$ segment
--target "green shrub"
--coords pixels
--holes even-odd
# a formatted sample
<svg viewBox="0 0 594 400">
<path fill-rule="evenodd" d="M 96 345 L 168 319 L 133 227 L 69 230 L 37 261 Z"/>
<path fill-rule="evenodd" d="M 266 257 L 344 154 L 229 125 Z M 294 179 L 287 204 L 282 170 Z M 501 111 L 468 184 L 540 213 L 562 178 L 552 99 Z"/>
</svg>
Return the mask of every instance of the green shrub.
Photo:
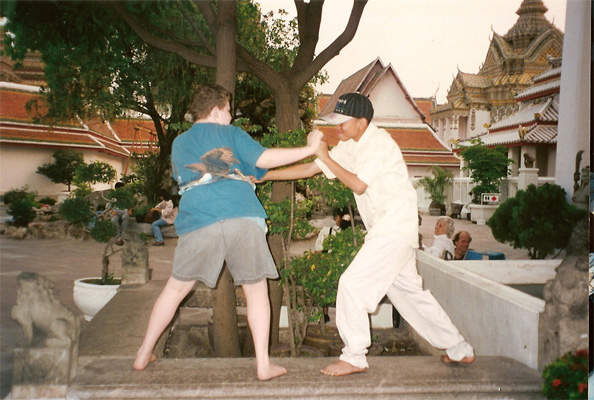
<svg viewBox="0 0 594 400">
<path fill-rule="evenodd" d="M 551 400 L 556 399 L 564 400 L 573 399 L 587 399 L 588 391 L 588 349 L 578 351 L 574 353 L 568 353 L 564 355 L 545 367 L 542 374 L 543 382 L 543 393 L 547 399 Z"/>
<path fill-rule="evenodd" d="M 83 198 L 77 197 L 73 197 L 65 200 L 60 208 L 60 213 L 64 218 L 66 220 L 72 224 L 77 225 L 84 227 L 88 225 L 93 220 L 95 216 L 91 209 L 90 205 Z"/>
<path fill-rule="evenodd" d="M 29 200 L 34 203 L 35 202 L 36 192 L 29 191 L 28 186 L 24 186 L 19 189 L 12 189 L 6 192 L 3 196 L 3 201 L 7 206 L 18 200 Z"/>
<path fill-rule="evenodd" d="M 587 211 L 577 208 L 566 201 L 566 193 L 560 186 L 546 184 L 539 187 L 530 184 L 527 189 L 518 191 L 515 197 L 507 200 L 499 206 L 493 215 L 487 222 L 496 240 L 503 243 L 508 243 L 514 247 L 527 249 L 531 259 L 543 259 L 547 256 L 554 253 L 556 249 L 562 249 L 566 247 L 576 223 L 587 215 Z"/>
<path fill-rule="evenodd" d="M 25 227 L 36 218 L 36 212 L 33 208 L 39 205 L 29 198 L 12 200 L 8 208 L 7 213 L 12 216 L 12 222 L 14 226 Z"/>
<path fill-rule="evenodd" d="M 329 236 L 324 240 L 323 247 L 325 252 L 319 253 L 306 252 L 301 256 L 291 260 L 288 268 L 281 270 L 282 278 L 290 277 L 295 280 L 296 285 L 304 289 L 306 298 L 304 302 L 318 308 L 318 312 L 310 315 L 321 316 L 320 308 L 335 304 L 336 300 L 339 279 L 356 255 L 363 243 L 363 231 L 357 226 L 354 235 L 351 227 Z"/>
<path fill-rule="evenodd" d="M 97 221 L 91 230 L 91 235 L 97 242 L 104 243 L 109 243 L 110 239 L 116 237 L 118 232 L 118 229 L 114 223 L 109 220 L 100 220 L 102 221 Z"/>
<path fill-rule="evenodd" d="M 83 153 L 71 150 L 57 150 L 53 155 L 54 163 L 49 163 L 38 167 L 37 172 L 49 178 L 55 183 L 67 185 L 68 190 L 70 193 L 70 188 L 75 176 L 76 170 L 79 166 L 84 165 Z"/>
<path fill-rule="evenodd" d="M 53 198 L 49 197 L 44 197 L 37 201 L 41 204 L 45 204 L 51 206 L 55 204 L 56 202 L 57 201 Z"/>
<path fill-rule="evenodd" d="M 125 187 L 121 187 L 114 190 L 105 196 L 107 199 L 113 201 L 111 208 L 114 208 L 122 210 L 132 208 L 135 204 L 135 200 L 133 191 Z"/>
</svg>

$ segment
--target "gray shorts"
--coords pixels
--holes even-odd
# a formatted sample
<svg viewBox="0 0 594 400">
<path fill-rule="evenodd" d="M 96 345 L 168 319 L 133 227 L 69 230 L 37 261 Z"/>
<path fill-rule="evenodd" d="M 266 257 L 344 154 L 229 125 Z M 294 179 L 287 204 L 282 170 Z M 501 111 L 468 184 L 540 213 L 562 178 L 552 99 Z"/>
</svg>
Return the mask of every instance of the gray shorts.
<svg viewBox="0 0 594 400">
<path fill-rule="evenodd" d="M 172 277 L 181 281 L 201 280 L 210 288 L 215 288 L 225 260 L 236 285 L 253 284 L 265 279 L 275 279 L 279 276 L 273 259 L 269 250 L 264 229 L 253 219 L 236 218 L 219 221 L 202 228 L 180 236 L 174 255 Z"/>
</svg>

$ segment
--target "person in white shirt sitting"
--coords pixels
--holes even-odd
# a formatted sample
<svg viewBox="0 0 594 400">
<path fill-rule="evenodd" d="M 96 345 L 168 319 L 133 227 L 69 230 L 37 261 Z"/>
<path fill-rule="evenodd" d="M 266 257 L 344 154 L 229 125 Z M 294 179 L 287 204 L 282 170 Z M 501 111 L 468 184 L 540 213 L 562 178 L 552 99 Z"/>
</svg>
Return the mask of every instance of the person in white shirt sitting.
<svg viewBox="0 0 594 400">
<path fill-rule="evenodd" d="M 437 220 L 434 231 L 434 240 L 432 246 L 428 246 L 424 245 L 424 251 L 436 257 L 443 259 L 447 251 L 454 255 L 455 251 L 455 247 L 452 240 L 450 239 L 455 230 L 454 226 L 454 222 L 452 218 L 446 216 L 442 216 Z"/>
</svg>

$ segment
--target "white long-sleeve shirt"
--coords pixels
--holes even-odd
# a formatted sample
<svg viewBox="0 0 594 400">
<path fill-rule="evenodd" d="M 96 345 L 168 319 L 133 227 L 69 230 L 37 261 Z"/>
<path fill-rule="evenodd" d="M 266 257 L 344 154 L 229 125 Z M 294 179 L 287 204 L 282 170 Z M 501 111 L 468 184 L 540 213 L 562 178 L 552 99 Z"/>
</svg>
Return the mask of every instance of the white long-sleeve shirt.
<svg viewBox="0 0 594 400">
<path fill-rule="evenodd" d="M 448 238 L 446 234 L 440 235 L 434 235 L 434 241 L 431 247 L 424 246 L 424 251 L 434 256 L 439 258 L 443 258 L 444 253 L 446 250 L 453 254 L 455 253 L 455 247 L 452 240 Z"/>
</svg>

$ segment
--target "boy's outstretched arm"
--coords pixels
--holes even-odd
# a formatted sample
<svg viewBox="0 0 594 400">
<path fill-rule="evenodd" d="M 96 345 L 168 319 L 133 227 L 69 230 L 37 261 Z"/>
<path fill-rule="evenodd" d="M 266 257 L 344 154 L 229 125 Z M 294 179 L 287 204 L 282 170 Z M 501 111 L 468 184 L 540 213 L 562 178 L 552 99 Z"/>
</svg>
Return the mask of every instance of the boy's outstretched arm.
<svg viewBox="0 0 594 400">
<path fill-rule="evenodd" d="M 320 144 L 323 135 L 321 131 L 315 129 L 308 134 L 306 146 L 297 148 L 282 148 L 268 149 L 263 152 L 256 162 L 256 167 L 269 169 L 290 164 L 303 159 L 312 155 L 316 152 Z"/>
<path fill-rule="evenodd" d="M 281 169 L 272 170 L 268 171 L 265 175 L 261 180 L 261 182 L 267 181 L 292 180 L 308 178 L 321 172 L 321 169 L 313 162 L 302 164 L 298 164 L 287 168 Z"/>
<path fill-rule="evenodd" d="M 341 182 L 356 194 L 359 195 L 363 194 L 369 186 L 355 174 L 347 170 L 331 158 L 328 152 L 328 144 L 323 141 L 316 152 L 316 154 L 320 160 L 324 163 Z"/>
</svg>

